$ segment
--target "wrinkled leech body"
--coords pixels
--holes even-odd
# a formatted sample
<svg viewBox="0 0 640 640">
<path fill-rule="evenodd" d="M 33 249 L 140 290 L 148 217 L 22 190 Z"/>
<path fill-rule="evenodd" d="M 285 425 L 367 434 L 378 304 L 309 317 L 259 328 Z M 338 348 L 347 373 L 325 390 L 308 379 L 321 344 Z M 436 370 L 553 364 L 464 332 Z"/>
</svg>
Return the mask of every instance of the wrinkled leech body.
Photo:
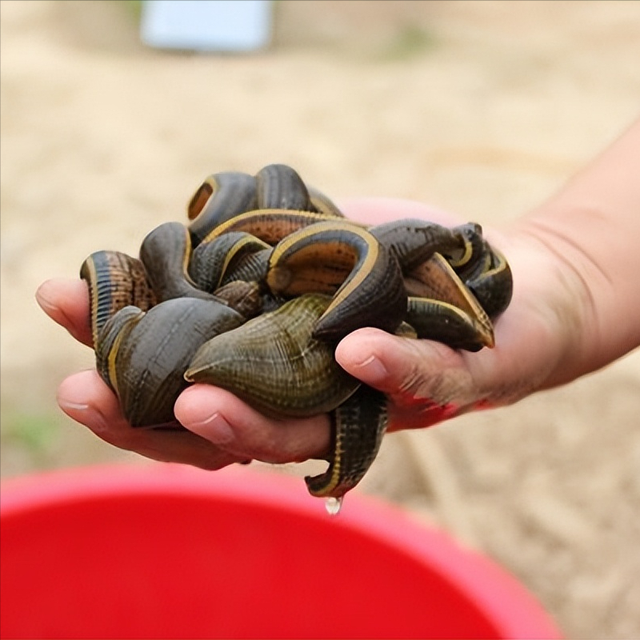
<svg viewBox="0 0 640 640">
<path fill-rule="evenodd" d="M 493 323 L 484 309 L 470 292 L 448 262 L 439 253 L 435 253 L 431 258 L 412 271 L 409 279 L 405 279 L 407 290 L 411 292 L 408 301 L 406 320 L 416 331 L 418 337 L 442 342 L 454 348 L 476 351 L 484 347 L 494 347 Z"/>
<path fill-rule="evenodd" d="M 185 375 L 189 381 L 210 383 L 232 391 L 241 398 L 265 414 L 276 417 L 308 417 L 332 410 L 351 396 L 360 383 L 345 372 L 335 361 L 333 345 L 312 337 L 315 324 L 331 303 L 331 297 L 317 294 L 306 294 L 288 301 L 275 311 L 263 314 L 228 332 L 204 343 L 194 356 Z M 288 379 L 296 384 L 283 384 Z"/>
<path fill-rule="evenodd" d="M 241 172 L 225 172 L 211 175 L 207 178 L 192 197 L 188 205 L 189 230 L 196 243 L 200 242 L 212 228 L 237 215 L 257 208 L 257 185 L 255 177 Z"/>
<path fill-rule="evenodd" d="M 203 343 L 217 335 L 240 325 L 245 319 L 231 308 L 215 301 L 195 298 L 175 298 L 158 304 L 145 313 L 132 306 L 123 308 L 104 327 L 102 340 L 97 351 L 97 368 L 105 380 L 118 395 L 124 415 L 133 427 L 175 425 L 173 406 L 177 397 L 187 386 L 184 375 L 194 353 Z"/>
<path fill-rule="evenodd" d="M 486 251 L 489 256 L 485 269 L 465 282 L 469 290 L 475 297 L 484 309 L 489 317 L 495 318 L 506 309 L 510 302 L 512 294 L 512 274 L 506 259 L 499 251 L 490 249 L 486 244 Z"/>
<path fill-rule="evenodd" d="M 249 233 L 240 231 L 227 233 L 207 242 L 202 243 L 194 250 L 189 269 L 192 279 L 201 289 L 211 292 L 233 280 L 252 280 L 259 281 L 264 280 L 269 255 L 271 254 L 271 246 Z M 261 256 L 256 259 L 256 253 Z"/>
<path fill-rule="evenodd" d="M 160 301 L 181 297 L 189 297 L 210 300 L 215 299 L 212 295 L 197 287 L 191 278 L 188 271 L 192 250 L 191 236 L 185 226 L 177 222 L 169 222 L 161 225 L 149 233 L 142 242 L 140 253 L 140 258 L 145 267 L 152 288 Z"/>
<path fill-rule="evenodd" d="M 292 168 L 282 164 L 272 164 L 264 167 L 256 174 L 257 194 L 257 209 L 278 209 L 311 211 L 309 191 L 297 172 Z"/>
<path fill-rule="evenodd" d="M 246 212 L 235 217 L 214 228 L 208 233 L 203 242 L 208 242 L 228 232 L 237 231 L 249 233 L 268 244 L 272 246 L 287 236 L 303 227 L 319 222 L 327 220 L 327 216 L 323 214 L 314 212 L 283 209 L 265 209 Z"/>
<path fill-rule="evenodd" d="M 118 252 L 95 252 L 84 262 L 80 275 L 89 283 L 92 327 L 98 372 L 117 394 L 125 416 L 133 426 L 176 426 L 172 405 L 188 383 L 201 381 L 226 388 L 266 415 L 280 418 L 305 417 L 328 412 L 333 430 L 327 472 L 306 480 L 311 495 L 340 498 L 358 483 L 374 460 L 387 425 L 386 396 L 349 376 L 334 360 L 335 345 L 345 335 L 361 326 L 373 326 L 405 337 L 438 340 L 454 348 L 474 351 L 494 345 L 493 321 L 509 304 L 512 291 L 511 273 L 506 259 L 483 239 L 481 226 L 471 223 L 450 229 L 425 220 L 404 220 L 371 227 L 347 220 L 331 200 L 306 184 L 290 166 L 275 164 L 264 167 L 254 176 L 238 172 L 214 173 L 195 192 L 188 205 L 188 227 L 177 222 L 160 225 L 143 240 L 139 260 Z"/>
<path fill-rule="evenodd" d="M 266 278 L 267 284 L 273 293 L 289 297 L 310 292 L 328 293 L 334 295 L 329 306 L 315 324 L 313 336 L 327 340 L 338 340 L 358 327 L 371 326 L 394 332 L 406 316 L 407 302 L 401 270 L 396 258 L 368 231 L 342 220 L 332 220 L 313 224 L 289 235 L 277 244 L 270 258 Z"/>
<path fill-rule="evenodd" d="M 325 473 L 306 480 L 311 494 L 324 497 L 340 497 L 360 481 L 374 460 L 387 424 L 386 401 L 383 394 L 365 386 L 345 372 L 335 361 L 333 348 L 326 342 L 315 339 L 312 334 L 315 324 L 330 305 L 331 296 L 306 293 L 287 302 L 276 311 L 262 315 L 225 334 L 208 341 L 196 353 L 185 376 L 188 381 L 209 383 L 229 390 L 265 414 L 275 417 L 308 417 L 326 412 L 330 414 L 333 438 L 329 467 Z M 295 385 L 284 383 L 292 380 L 298 381 Z"/>
<path fill-rule="evenodd" d="M 83 262 L 80 271 L 81 277 L 90 284 L 90 318 L 94 348 L 99 342 L 99 334 L 106 322 L 121 309 L 129 305 L 134 305 L 145 311 L 156 304 L 156 297 L 148 281 L 146 272 L 141 261 L 121 252 L 102 250 L 94 253 Z M 93 286 L 98 282 L 101 286 Z"/>
<path fill-rule="evenodd" d="M 329 459 L 329 466 L 323 474 L 305 478 L 309 492 L 316 497 L 342 498 L 347 492 L 356 486 L 365 475 L 377 456 L 388 423 L 386 395 L 366 385 L 361 385 L 352 396 L 330 413 L 332 440 L 331 446 L 332 454 Z"/>
</svg>

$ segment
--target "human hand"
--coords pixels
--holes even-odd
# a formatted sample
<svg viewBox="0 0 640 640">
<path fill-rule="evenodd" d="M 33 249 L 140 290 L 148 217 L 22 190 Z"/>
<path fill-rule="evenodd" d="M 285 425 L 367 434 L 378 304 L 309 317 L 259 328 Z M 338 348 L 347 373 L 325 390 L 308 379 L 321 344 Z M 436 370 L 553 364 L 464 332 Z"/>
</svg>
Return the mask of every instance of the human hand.
<svg viewBox="0 0 640 640">
<path fill-rule="evenodd" d="M 580 265 L 567 263 L 554 245 L 555 239 L 543 239 L 526 221 L 505 232 L 484 228 L 484 236 L 507 257 L 513 275 L 514 289 L 510 305 L 498 319 L 495 328 L 495 347 L 477 352 L 458 351 L 438 342 L 400 338 L 373 328 L 358 329 L 343 339 L 336 349 L 336 359 L 343 368 L 363 382 L 386 393 L 389 399 L 390 431 L 427 427 L 466 412 L 510 404 L 534 392 L 569 381 L 581 373 L 574 368 L 569 355 L 577 349 L 589 309 L 589 298 L 580 275 Z M 380 199 L 363 199 L 343 204 L 343 210 L 352 218 L 374 224 L 390 219 L 425 218 L 451 227 L 468 221 L 414 202 Z"/>
<path fill-rule="evenodd" d="M 472 409 L 510 403 L 549 383 L 560 359 L 566 339 L 562 321 L 567 308 L 565 292 L 548 284 L 556 275 L 545 246 L 532 239 L 484 232 L 509 258 L 514 277 L 514 295 L 511 305 L 496 324 L 496 348 L 475 353 L 459 352 L 432 341 L 399 338 L 375 329 L 361 329 L 347 336 L 338 346 L 335 357 L 346 370 L 364 382 L 389 394 L 390 430 L 426 427 Z M 255 459 L 275 463 L 325 457 L 331 440 L 326 415 L 302 420 L 276 420 L 263 416 L 225 390 L 197 383 L 182 392 L 175 405 L 175 415 L 186 431 L 132 429 L 123 416 L 116 397 L 94 370 L 74 374 L 61 383 L 57 402 L 70 417 L 83 424 L 108 443 L 159 460 L 188 463 L 211 470 L 233 463 Z M 50 280 L 40 287 L 36 296 L 44 311 L 82 343 L 91 346 L 88 291 L 83 280 Z M 412 202 L 380 199 L 348 201 L 342 207 L 349 217 L 371 224 L 393 219 L 422 217 L 450 226 L 466 221 Z M 549 300 L 549 291 L 556 291 L 558 301 Z"/>
<path fill-rule="evenodd" d="M 266 418 L 225 390 L 202 384 L 193 385 L 182 393 L 175 405 L 175 416 L 188 430 L 172 430 L 132 428 L 123 416 L 118 399 L 93 368 L 76 373 L 63 380 L 58 390 L 57 401 L 62 410 L 73 419 L 84 425 L 109 444 L 155 460 L 185 463 L 211 470 L 218 469 L 233 463 L 258 459 L 266 462 L 279 463 L 304 460 L 310 457 L 323 457 L 329 450 L 329 424 L 325 415 L 302 420 L 281 421 Z M 37 301 L 48 316 L 66 329 L 77 340 L 91 348 L 92 342 L 89 315 L 89 294 L 85 280 L 53 279 L 43 283 L 36 292 Z"/>
</svg>

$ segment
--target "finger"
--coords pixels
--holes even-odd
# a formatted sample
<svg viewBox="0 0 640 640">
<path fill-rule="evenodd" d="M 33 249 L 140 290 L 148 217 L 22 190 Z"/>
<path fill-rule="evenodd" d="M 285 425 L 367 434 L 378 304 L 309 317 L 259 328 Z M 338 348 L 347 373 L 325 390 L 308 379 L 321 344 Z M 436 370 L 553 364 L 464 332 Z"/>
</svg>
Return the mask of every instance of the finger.
<svg viewBox="0 0 640 640">
<path fill-rule="evenodd" d="M 62 410 L 73 419 L 86 426 L 105 442 L 122 449 L 134 452 L 158 461 L 184 463 L 211 470 L 239 461 L 239 459 L 190 431 L 173 431 L 132 428 L 123 416 L 116 396 L 106 385 L 95 370 L 74 374 L 63 381 L 58 390 L 58 402 Z"/>
<path fill-rule="evenodd" d="M 391 429 L 424 427 L 454 416 L 479 399 L 479 391 L 465 359 L 465 355 L 451 349 L 442 344 L 426 340 L 416 340 L 397 337 L 376 329 L 364 328 L 351 333 L 341 341 L 336 350 L 336 360 L 345 370 L 365 383 L 388 394 L 392 404 L 390 408 Z"/>
<path fill-rule="evenodd" d="M 354 332 L 342 340 L 336 350 L 336 359 L 343 368 L 364 382 L 401 400 L 411 401 L 428 398 L 443 405 L 451 401 L 466 402 L 475 395 L 475 387 L 461 354 L 439 343 L 425 340 L 408 339 L 394 336 L 377 329 L 363 328 Z"/>
<path fill-rule="evenodd" d="M 304 419 L 279 420 L 266 417 L 250 407 L 229 392 L 211 385 L 197 384 L 185 390 L 178 399 L 175 406 L 175 415 L 186 428 L 242 459 L 256 459 L 271 463 L 299 462 L 311 458 L 325 458 L 330 444 L 329 421 L 325 415 Z"/>
<path fill-rule="evenodd" d="M 67 279 L 58 278 L 45 281 L 36 291 L 36 299 L 41 308 L 56 322 L 68 330 L 71 335 L 85 345 L 92 346 L 92 341 L 90 323 L 89 300 L 88 288 L 85 282 L 79 279 Z"/>
</svg>

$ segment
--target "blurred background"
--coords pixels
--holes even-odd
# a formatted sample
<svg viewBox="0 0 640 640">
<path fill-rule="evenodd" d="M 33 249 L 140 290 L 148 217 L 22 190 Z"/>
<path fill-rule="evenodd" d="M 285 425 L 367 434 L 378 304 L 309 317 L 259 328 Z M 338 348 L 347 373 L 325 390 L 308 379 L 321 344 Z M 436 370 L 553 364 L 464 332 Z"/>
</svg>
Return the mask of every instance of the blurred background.
<svg viewBox="0 0 640 640">
<path fill-rule="evenodd" d="M 208 174 L 231 169 L 253 173 L 272 161 L 290 164 L 308 181 L 334 198 L 371 195 L 418 199 L 487 225 L 505 225 L 541 202 L 638 116 L 640 89 L 640 3 L 623 1 L 555 2 L 381 1 L 280 1 L 272 3 L 270 42 L 263 50 L 237 54 L 158 50 L 145 45 L 140 38 L 141 2 L 1 2 L 1 170 L 2 478 L 45 469 L 118 460 L 144 465 L 142 458 L 113 449 L 64 416 L 55 403 L 56 387 L 68 373 L 93 366 L 93 354 L 46 318 L 34 302 L 34 289 L 49 276 L 76 277 L 83 258 L 98 249 L 117 249 L 135 255 L 145 233 L 166 220 L 184 220 L 187 200 Z M 613 365 L 564 388 L 539 394 L 508 408 L 460 418 L 427 431 L 387 436 L 379 458 L 358 490 L 395 502 L 498 561 L 526 584 L 570 638 L 630 638 L 640 636 L 640 352 L 635 352 Z"/>
</svg>

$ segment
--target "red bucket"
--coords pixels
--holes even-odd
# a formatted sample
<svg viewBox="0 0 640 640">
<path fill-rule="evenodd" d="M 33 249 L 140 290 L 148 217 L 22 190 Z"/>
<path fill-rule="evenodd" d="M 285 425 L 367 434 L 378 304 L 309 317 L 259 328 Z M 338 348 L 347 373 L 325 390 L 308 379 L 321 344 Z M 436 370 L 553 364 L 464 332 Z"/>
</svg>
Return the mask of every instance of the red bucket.
<svg viewBox="0 0 640 640">
<path fill-rule="evenodd" d="M 184 466 L 162 465 L 93 467 L 25 477 L 3 483 L 1 509 L 1 634 L 3 638 L 261 638 L 321 637 L 560 638 L 556 626 L 521 584 L 483 556 L 462 548 L 441 532 L 424 527 L 398 509 L 353 493 L 347 496 L 341 514 L 329 517 L 322 502 L 307 495 L 302 480 L 238 468 L 209 473 Z"/>
</svg>

